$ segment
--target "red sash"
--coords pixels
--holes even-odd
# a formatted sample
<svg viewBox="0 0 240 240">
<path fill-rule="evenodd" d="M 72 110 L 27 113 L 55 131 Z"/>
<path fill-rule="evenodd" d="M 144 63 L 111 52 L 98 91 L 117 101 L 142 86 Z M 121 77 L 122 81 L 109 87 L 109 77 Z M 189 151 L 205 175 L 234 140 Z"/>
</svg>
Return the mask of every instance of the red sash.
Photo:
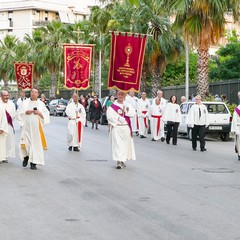
<svg viewBox="0 0 240 240">
<path fill-rule="evenodd" d="M 112 107 L 115 112 L 117 112 L 120 116 L 124 117 L 130 129 L 130 133 L 132 137 L 132 130 L 130 118 L 127 116 L 125 114 L 123 110 L 124 109 L 122 109 L 118 106 L 113 103 L 109 106 Z M 121 109 L 123 113 L 121 114 L 118 113 L 119 108 L 120 109 Z"/>
<path fill-rule="evenodd" d="M 8 124 L 12 126 L 12 127 L 14 131 L 13 121 L 11 115 L 6 111 L 8 110 L 5 110 L 8 123 Z"/>
<path fill-rule="evenodd" d="M 234 110 L 236 111 L 239 116 L 240 116 L 240 109 L 238 109 L 237 106 Z"/>
<path fill-rule="evenodd" d="M 147 129 L 148 127 L 147 122 L 147 118 L 145 116 L 144 120 L 144 124 Z M 148 112 L 146 111 L 142 111 L 143 114 L 146 114 Z"/>
<path fill-rule="evenodd" d="M 152 115 L 150 116 L 153 118 L 157 118 L 158 119 L 157 124 L 157 135 L 158 135 L 160 128 L 160 120 L 162 116 Z"/>
<path fill-rule="evenodd" d="M 78 131 L 78 142 L 81 142 L 82 128 L 82 123 L 80 121 L 77 123 Z"/>
</svg>

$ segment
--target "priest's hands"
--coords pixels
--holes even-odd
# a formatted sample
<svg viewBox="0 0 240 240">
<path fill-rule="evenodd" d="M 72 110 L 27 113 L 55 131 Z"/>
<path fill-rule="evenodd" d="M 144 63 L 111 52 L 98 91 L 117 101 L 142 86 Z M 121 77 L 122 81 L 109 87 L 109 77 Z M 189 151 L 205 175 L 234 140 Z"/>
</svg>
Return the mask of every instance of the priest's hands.
<svg viewBox="0 0 240 240">
<path fill-rule="evenodd" d="M 33 113 L 35 111 L 33 110 L 28 110 L 25 112 L 27 116 L 28 115 L 29 115 Z"/>
<path fill-rule="evenodd" d="M 125 118 L 121 116 L 118 118 L 118 120 L 119 122 L 124 123 L 125 122 Z"/>
</svg>

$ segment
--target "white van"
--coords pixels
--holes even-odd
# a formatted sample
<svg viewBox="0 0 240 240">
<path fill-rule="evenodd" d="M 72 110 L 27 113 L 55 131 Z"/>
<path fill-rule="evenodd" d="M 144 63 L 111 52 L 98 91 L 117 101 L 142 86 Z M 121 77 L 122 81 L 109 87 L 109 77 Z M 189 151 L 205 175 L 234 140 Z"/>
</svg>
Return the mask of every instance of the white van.
<svg viewBox="0 0 240 240">
<path fill-rule="evenodd" d="M 218 134 L 222 141 L 225 141 L 229 139 L 229 135 L 231 128 L 231 124 L 232 118 L 229 110 L 226 104 L 222 102 L 201 102 L 206 105 L 209 115 L 209 126 L 205 129 L 206 134 Z M 185 102 L 180 105 L 182 120 L 180 124 L 178 129 L 178 133 L 183 134 L 187 134 L 189 139 L 191 139 L 192 133 L 192 129 L 188 127 L 186 123 L 187 115 L 188 114 L 191 107 L 196 102 Z"/>
</svg>

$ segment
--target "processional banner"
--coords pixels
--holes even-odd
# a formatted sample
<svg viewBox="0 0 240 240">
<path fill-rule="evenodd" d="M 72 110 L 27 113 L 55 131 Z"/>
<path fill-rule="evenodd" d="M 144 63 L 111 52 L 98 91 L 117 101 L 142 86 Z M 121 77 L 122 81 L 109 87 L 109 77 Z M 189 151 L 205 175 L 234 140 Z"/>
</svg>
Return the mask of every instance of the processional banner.
<svg viewBox="0 0 240 240">
<path fill-rule="evenodd" d="M 24 90 L 28 90 L 32 89 L 33 85 L 33 74 L 34 62 L 14 62 L 14 66 L 15 74 L 18 86 L 18 89 Z"/>
<path fill-rule="evenodd" d="M 111 42 L 111 54 L 109 71 L 108 84 L 109 89 L 115 88 L 124 91 L 135 90 L 133 91 L 139 92 L 140 88 L 140 83 L 142 71 L 142 67 L 144 58 L 146 42 L 146 35 L 130 33 L 132 34 L 130 36 L 129 33 L 122 33 L 120 32 L 116 34 L 113 31 Z"/>
<path fill-rule="evenodd" d="M 91 69 L 92 61 L 92 57 L 93 47 L 92 45 L 74 44 L 65 44 L 63 45 L 64 49 L 64 75 L 65 79 L 64 80 L 64 84 L 67 89 L 74 89 L 78 90 L 85 89 L 89 88 L 90 84 Z"/>
</svg>

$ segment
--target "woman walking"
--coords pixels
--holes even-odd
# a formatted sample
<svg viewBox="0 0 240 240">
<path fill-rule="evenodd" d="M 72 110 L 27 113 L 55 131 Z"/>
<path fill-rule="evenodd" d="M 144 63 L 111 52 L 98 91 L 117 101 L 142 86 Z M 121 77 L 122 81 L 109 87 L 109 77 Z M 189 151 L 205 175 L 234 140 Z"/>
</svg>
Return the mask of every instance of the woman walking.
<svg viewBox="0 0 240 240">
<path fill-rule="evenodd" d="M 179 124 L 181 120 L 181 116 L 180 107 L 177 103 L 177 97 L 174 95 L 173 94 L 170 98 L 169 102 L 167 105 L 163 114 L 163 120 L 166 124 L 167 131 L 166 142 L 168 144 L 169 144 L 171 136 L 172 136 L 172 143 L 173 145 L 177 145 L 177 132 Z"/>
<path fill-rule="evenodd" d="M 101 116 L 102 108 L 101 104 L 96 95 L 94 95 L 94 99 L 91 101 L 89 110 L 90 112 L 90 119 L 92 123 L 92 130 L 94 127 L 94 122 L 96 126 L 95 127 L 98 131 L 98 123 Z"/>
</svg>

